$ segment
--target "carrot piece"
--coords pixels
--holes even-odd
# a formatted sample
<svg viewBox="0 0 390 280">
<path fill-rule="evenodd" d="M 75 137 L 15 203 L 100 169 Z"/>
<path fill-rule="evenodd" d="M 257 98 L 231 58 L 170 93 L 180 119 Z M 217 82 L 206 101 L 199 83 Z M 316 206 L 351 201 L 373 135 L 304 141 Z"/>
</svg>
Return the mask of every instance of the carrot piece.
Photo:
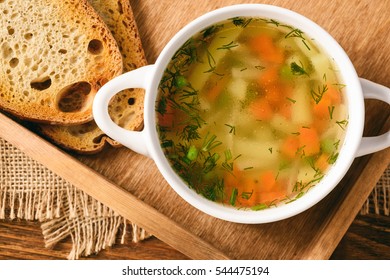
<svg viewBox="0 0 390 280">
<path fill-rule="evenodd" d="M 166 110 L 164 114 L 158 114 L 158 124 L 164 127 L 171 127 L 173 126 L 174 118 L 174 111 L 173 107 L 168 104 L 166 107 Z"/>
<path fill-rule="evenodd" d="M 321 100 L 318 104 L 314 104 L 313 108 L 313 112 L 316 117 L 323 119 L 325 118 L 328 119 L 330 118 L 330 113 L 329 111 L 331 107 L 332 101 L 331 97 L 328 95 L 324 95 Z"/>
<path fill-rule="evenodd" d="M 310 128 L 302 127 L 299 131 L 299 137 L 298 135 L 299 141 L 299 147 L 303 149 L 306 156 L 309 156 L 314 155 L 320 152 L 320 142 L 319 137 L 317 132 L 315 128 Z"/>
<path fill-rule="evenodd" d="M 329 156 L 326 154 L 324 153 L 320 155 L 320 157 L 316 160 L 315 165 L 320 171 L 324 172 L 328 167 L 329 166 L 328 159 Z"/>
<path fill-rule="evenodd" d="M 239 204 L 246 207 L 250 207 L 258 203 L 259 203 L 259 190 L 258 192 L 259 187 L 257 183 L 252 179 L 244 179 L 242 183 L 242 188 L 240 192 L 239 190 L 239 195 L 238 200 Z"/>
<path fill-rule="evenodd" d="M 318 133 L 319 134 L 323 133 L 329 125 L 329 120 L 325 119 L 315 119 L 312 125 L 312 126 Z"/>
<path fill-rule="evenodd" d="M 280 114 L 286 118 L 286 119 L 291 120 L 291 102 L 285 102 L 280 106 L 279 107 L 279 111 L 278 109 L 279 114 Z"/>
<path fill-rule="evenodd" d="M 284 100 L 284 95 L 282 90 L 281 87 L 280 87 L 275 84 L 274 84 L 266 87 L 265 88 L 265 97 L 269 102 L 269 103 L 275 107 L 280 105 Z"/>
<path fill-rule="evenodd" d="M 273 190 L 276 185 L 276 178 L 274 172 L 271 170 L 267 170 L 260 174 L 259 179 L 259 183 L 261 190 L 265 192 L 269 192 Z"/>
<path fill-rule="evenodd" d="M 277 82 L 279 78 L 278 69 L 275 67 L 268 67 L 263 71 L 261 77 L 260 75 L 259 82 L 261 86 L 266 85 L 273 84 Z"/>
<path fill-rule="evenodd" d="M 270 192 L 261 192 L 259 196 L 262 203 L 270 203 L 276 200 L 284 198 L 286 195 L 284 192 L 280 191 L 274 191 Z"/>
<path fill-rule="evenodd" d="M 330 98 L 333 104 L 340 104 L 341 102 L 341 95 L 340 93 L 334 85 L 328 83 L 327 86 L 328 90 L 325 92 L 325 96 L 331 97 Z"/>
<path fill-rule="evenodd" d="M 219 80 L 214 84 L 206 91 L 205 96 L 210 102 L 215 102 L 221 94 L 226 83 L 226 79 L 223 79 Z"/>
<path fill-rule="evenodd" d="M 273 115 L 273 110 L 268 101 L 263 98 L 260 98 L 251 103 L 250 108 L 250 110 L 253 115 L 256 119 L 263 120 L 271 120 L 271 119 Z"/>
<path fill-rule="evenodd" d="M 271 63 L 279 63 L 279 64 L 283 63 L 284 59 L 284 55 L 283 51 L 276 46 L 273 41 L 272 37 L 269 37 L 271 36 L 265 34 L 261 34 L 251 40 L 250 45 L 251 49 L 260 56 L 261 56 L 262 60 L 264 60 Z"/>
<path fill-rule="evenodd" d="M 281 153 L 286 156 L 290 159 L 293 159 L 296 155 L 297 152 L 299 148 L 299 139 L 295 136 L 288 136 L 284 141 L 281 147 Z"/>
</svg>

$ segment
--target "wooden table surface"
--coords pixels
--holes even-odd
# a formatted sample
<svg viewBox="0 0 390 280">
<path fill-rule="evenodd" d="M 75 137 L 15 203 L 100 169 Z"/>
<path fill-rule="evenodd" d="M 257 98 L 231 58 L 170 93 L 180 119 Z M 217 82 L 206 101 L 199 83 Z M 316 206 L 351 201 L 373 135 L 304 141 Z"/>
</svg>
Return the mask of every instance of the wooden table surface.
<svg viewBox="0 0 390 280">
<path fill-rule="evenodd" d="M 381 215 L 370 214 L 368 215 L 358 215 L 332 255 L 330 259 L 347 260 L 359 259 L 364 260 L 390 260 L 390 233 L 389 229 L 390 221 L 390 217 Z M 51 249 L 45 248 L 39 223 L 35 222 L 15 221 L 0 221 L 0 259 L 41 259 L 45 260 L 58 259 L 65 259 L 70 251 L 72 244 L 70 238 L 61 242 Z M 153 237 L 147 240 L 137 243 L 130 242 L 130 231 L 124 245 L 116 245 L 103 251 L 98 254 L 90 256 L 86 259 L 96 259 L 133 260 L 137 259 L 152 260 L 157 260 L 188 259 L 187 257 L 161 241 Z"/>
</svg>

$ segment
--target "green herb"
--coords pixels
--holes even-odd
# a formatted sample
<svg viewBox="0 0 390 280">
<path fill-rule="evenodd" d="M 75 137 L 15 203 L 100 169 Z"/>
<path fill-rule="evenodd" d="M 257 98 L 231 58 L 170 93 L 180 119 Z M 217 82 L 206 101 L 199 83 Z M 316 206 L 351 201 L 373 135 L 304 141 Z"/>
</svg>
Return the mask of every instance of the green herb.
<svg viewBox="0 0 390 280">
<path fill-rule="evenodd" d="M 292 74 L 295 75 L 299 76 L 301 75 L 305 75 L 309 76 L 305 69 L 304 70 L 303 65 L 300 61 L 301 66 L 299 66 L 296 62 L 292 62 L 290 66 Z"/>
<path fill-rule="evenodd" d="M 287 100 L 295 104 L 296 102 L 297 101 L 291 98 L 287 97 L 286 98 Z"/>
<path fill-rule="evenodd" d="M 311 89 L 311 95 L 316 104 L 317 104 L 321 101 L 324 94 L 328 89 L 327 85 L 322 85 L 322 87 L 320 86 L 319 85 L 316 92 L 314 89 Z"/>
<path fill-rule="evenodd" d="M 326 83 L 327 79 L 326 72 L 325 74 L 324 72 L 323 79 Z"/>
<path fill-rule="evenodd" d="M 348 125 L 348 121 L 347 120 L 343 120 L 341 121 L 336 121 L 336 124 L 339 125 L 340 128 L 344 130 L 345 130 L 347 125 Z"/>
<path fill-rule="evenodd" d="M 161 96 L 161 97 L 157 104 L 156 108 L 157 112 L 161 114 L 162 115 L 164 115 L 166 113 L 167 109 L 167 100 L 165 96 Z"/>
<path fill-rule="evenodd" d="M 244 68 L 240 69 L 240 72 L 242 72 L 248 69 L 249 68 Z"/>
<path fill-rule="evenodd" d="M 222 142 L 216 140 L 216 135 L 211 135 L 209 138 L 209 132 L 208 132 L 205 137 L 201 150 L 205 152 L 208 152 L 218 146 L 222 144 Z"/>
<path fill-rule="evenodd" d="M 203 72 L 206 73 L 207 73 L 215 71 L 216 67 L 216 62 L 214 58 L 208 49 L 206 49 L 206 51 L 208 63 L 210 67 L 211 68 L 206 71 Z"/>
<path fill-rule="evenodd" d="M 268 24 L 272 24 L 276 26 L 277 28 L 279 25 L 284 26 L 286 25 L 282 25 L 277 21 L 273 19 L 262 19 L 262 21 L 266 22 Z M 290 26 L 285 26 L 288 27 Z"/>
<path fill-rule="evenodd" d="M 199 139 L 200 139 L 200 134 L 199 136 L 198 130 L 199 126 L 197 125 L 189 124 L 185 126 L 179 136 L 180 139 L 188 141 Z"/>
<path fill-rule="evenodd" d="M 224 196 L 224 181 L 223 179 L 219 179 L 207 185 L 201 190 L 201 194 L 206 198 L 212 201 L 222 200 Z"/>
<path fill-rule="evenodd" d="M 255 66 L 254 67 L 258 70 L 264 70 L 266 67 L 259 65 Z"/>
<path fill-rule="evenodd" d="M 232 132 L 234 136 L 236 131 L 236 130 L 235 126 L 227 124 L 223 124 L 231 129 L 230 130 L 229 133 L 231 134 Z"/>
<path fill-rule="evenodd" d="M 222 28 L 223 28 L 224 25 L 222 24 L 218 25 L 213 25 L 207 28 L 202 31 L 201 32 L 201 33 L 203 37 L 203 39 L 207 38 L 214 35 L 216 33 Z"/>
<path fill-rule="evenodd" d="M 333 118 L 333 114 L 335 107 L 336 106 L 328 106 L 328 110 L 331 121 Z"/>
<path fill-rule="evenodd" d="M 273 149 L 272 147 L 268 149 L 272 155 Z"/>
<path fill-rule="evenodd" d="M 232 40 L 230 43 L 223 45 L 220 47 L 216 49 L 219 50 L 229 50 L 233 48 L 238 47 L 239 45 L 234 43 Z"/>
<path fill-rule="evenodd" d="M 345 87 L 347 86 L 345 84 L 335 83 L 333 84 L 331 84 L 338 87 L 339 89 L 340 90 L 344 88 Z"/>
<path fill-rule="evenodd" d="M 269 208 L 269 206 L 268 205 L 264 203 L 259 203 L 261 204 L 258 204 L 254 206 L 251 207 L 251 210 L 256 211 L 264 210 L 265 209 Z"/>
<path fill-rule="evenodd" d="M 297 38 L 301 38 L 303 43 L 307 48 L 309 51 L 310 49 L 306 42 L 306 38 L 304 36 L 304 31 L 303 33 L 300 29 L 291 27 L 292 26 L 286 26 L 289 27 L 291 29 L 292 29 L 289 33 L 285 35 L 285 38 L 289 38 L 293 37 Z"/>
<path fill-rule="evenodd" d="M 181 88 L 182 88 L 188 85 L 188 82 L 186 78 L 182 75 L 179 75 L 175 77 L 174 83 L 176 87 Z"/>
<path fill-rule="evenodd" d="M 234 25 L 237 26 L 244 28 L 252 21 L 252 18 L 245 18 L 239 17 L 235 17 L 231 19 Z"/>
<path fill-rule="evenodd" d="M 249 170 L 255 168 L 252 166 L 248 167 L 247 167 L 242 170 Z"/>
<path fill-rule="evenodd" d="M 174 144 L 172 140 L 166 140 L 161 143 L 161 147 L 164 148 L 173 147 L 173 143 Z"/>
<path fill-rule="evenodd" d="M 306 145 L 299 147 L 296 152 L 296 155 L 299 155 L 302 151 L 302 156 L 301 154 L 302 158 L 305 154 L 304 147 L 305 149 Z"/>
<path fill-rule="evenodd" d="M 209 172 L 214 169 L 214 167 L 218 164 L 216 164 L 220 157 L 219 154 L 215 153 L 213 155 L 209 154 L 206 158 L 203 164 L 203 173 L 207 174 Z"/>
<path fill-rule="evenodd" d="M 338 149 L 340 143 L 340 139 L 333 144 L 336 150 Z"/>
<path fill-rule="evenodd" d="M 291 133 L 291 134 L 299 136 L 300 134 L 300 132 L 295 132 Z"/>
<path fill-rule="evenodd" d="M 241 197 L 242 198 L 248 200 L 250 199 L 253 194 L 253 190 L 250 192 L 242 192 Z"/>
<path fill-rule="evenodd" d="M 197 160 L 196 159 L 198 155 L 198 149 L 193 145 L 191 145 L 187 153 L 186 157 L 191 161 Z"/>
<path fill-rule="evenodd" d="M 328 161 L 329 164 L 334 164 L 336 161 L 339 155 L 339 154 L 338 152 L 334 152 L 329 156 Z"/>
<path fill-rule="evenodd" d="M 236 188 L 235 187 L 232 191 L 232 192 L 229 203 L 233 206 L 235 206 L 238 193 L 238 189 Z"/>
</svg>

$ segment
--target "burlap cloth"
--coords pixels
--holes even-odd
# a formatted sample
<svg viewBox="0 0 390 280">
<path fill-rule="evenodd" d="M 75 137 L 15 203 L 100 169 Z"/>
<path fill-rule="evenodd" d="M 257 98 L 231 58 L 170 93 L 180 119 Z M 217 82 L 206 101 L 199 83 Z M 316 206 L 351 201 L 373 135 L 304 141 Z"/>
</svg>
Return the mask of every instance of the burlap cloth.
<svg viewBox="0 0 390 280">
<path fill-rule="evenodd" d="M 103 249 L 114 244 L 119 232 L 123 232 L 121 239 L 123 243 L 127 230 L 119 231 L 120 227 L 132 226 L 132 241 L 137 242 L 150 236 L 136 225 L 126 220 L 111 209 L 76 188 L 34 160 L 28 157 L 22 152 L 4 140 L 0 138 L 0 219 L 15 219 L 36 220 L 40 221 L 46 247 L 52 247 L 58 242 L 70 236 L 73 243 L 72 248 L 68 256 L 69 259 L 78 259 L 79 257 L 97 253 Z M 390 196 L 390 168 L 388 168 L 369 197 L 361 210 L 361 214 L 366 214 L 373 211 L 377 214 L 389 216 Z"/>
</svg>

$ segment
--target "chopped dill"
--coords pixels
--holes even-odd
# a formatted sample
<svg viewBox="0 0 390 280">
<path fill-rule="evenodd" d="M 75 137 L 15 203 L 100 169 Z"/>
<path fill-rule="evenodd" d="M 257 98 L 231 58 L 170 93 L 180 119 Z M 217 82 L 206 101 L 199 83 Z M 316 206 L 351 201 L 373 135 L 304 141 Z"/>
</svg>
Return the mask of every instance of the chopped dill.
<svg viewBox="0 0 390 280">
<path fill-rule="evenodd" d="M 242 192 L 241 197 L 242 198 L 248 200 L 252 197 L 253 193 L 253 189 L 251 192 Z"/>
<path fill-rule="evenodd" d="M 257 66 L 253 66 L 258 70 L 264 70 L 266 67 L 259 65 L 255 65 Z"/>
<path fill-rule="evenodd" d="M 343 130 L 345 130 L 347 125 L 348 125 L 348 120 L 344 120 L 340 121 L 336 121 L 336 124 L 340 126 L 339 127 Z"/>
<path fill-rule="evenodd" d="M 252 20 L 252 18 L 245 18 L 239 17 L 238 17 L 231 18 L 232 21 L 234 25 L 240 27 L 245 28 Z"/>
<path fill-rule="evenodd" d="M 218 161 L 220 157 L 219 154 L 215 153 L 211 155 L 210 152 L 209 154 L 206 158 L 203 164 L 203 173 L 206 174 L 214 169 L 217 165 L 217 161 Z"/>
<path fill-rule="evenodd" d="M 335 107 L 336 106 L 328 106 L 328 110 L 331 121 L 333 118 L 333 114 Z"/>
<path fill-rule="evenodd" d="M 193 140 L 200 139 L 200 136 L 198 132 L 199 125 L 189 124 L 185 126 L 179 136 L 180 139 L 182 140 L 189 141 Z"/>
<path fill-rule="evenodd" d="M 269 206 L 268 205 L 264 203 L 259 203 L 261 204 L 257 204 L 251 207 L 251 210 L 256 211 L 264 210 L 265 209 L 269 208 Z"/>
<path fill-rule="evenodd" d="M 238 193 L 238 189 L 236 188 L 235 187 L 232 191 L 232 192 L 229 202 L 232 206 L 235 206 Z"/>
<path fill-rule="evenodd" d="M 291 98 L 287 97 L 286 98 L 287 100 L 295 104 L 296 102 L 297 101 Z"/>
<path fill-rule="evenodd" d="M 223 124 L 226 126 L 230 128 L 229 133 L 235 135 L 236 131 L 236 127 L 232 125 L 227 124 Z"/>
<path fill-rule="evenodd" d="M 230 43 L 223 45 L 220 47 L 216 49 L 219 50 L 229 50 L 231 49 L 239 46 L 238 44 L 233 42 L 232 40 Z"/>
<path fill-rule="evenodd" d="M 205 152 L 209 152 L 210 151 L 216 147 L 222 144 L 222 142 L 216 140 L 216 135 L 214 135 L 214 134 L 209 137 L 210 133 L 208 132 L 205 137 L 204 140 L 201 150 Z"/>
<path fill-rule="evenodd" d="M 244 170 L 249 170 L 255 168 L 252 166 L 250 166 L 243 169 Z"/>
<path fill-rule="evenodd" d="M 271 147 L 268 149 L 271 154 L 273 153 L 273 148 Z"/>
<path fill-rule="evenodd" d="M 316 104 L 317 104 L 321 101 L 324 94 L 328 89 L 328 88 L 326 84 L 321 86 L 318 86 L 317 91 L 313 90 L 315 89 L 311 89 L 311 95 Z"/>
<path fill-rule="evenodd" d="M 345 87 L 347 86 L 345 84 L 335 83 L 333 84 L 331 84 L 338 87 L 339 89 L 340 90 L 344 88 Z"/>
<path fill-rule="evenodd" d="M 291 70 L 291 73 L 294 75 L 298 76 L 302 75 L 306 75 L 309 76 L 309 75 L 303 67 L 303 65 L 301 61 L 299 66 L 296 62 L 292 62 L 290 66 Z"/>
<path fill-rule="evenodd" d="M 328 161 L 329 164 L 334 164 L 336 161 L 339 155 L 339 153 L 334 152 L 329 156 Z"/>
<path fill-rule="evenodd" d="M 203 38 L 204 39 L 214 35 L 216 33 L 222 28 L 223 28 L 224 24 L 221 24 L 217 25 L 213 25 L 207 28 L 200 32 L 202 34 Z"/>
</svg>

